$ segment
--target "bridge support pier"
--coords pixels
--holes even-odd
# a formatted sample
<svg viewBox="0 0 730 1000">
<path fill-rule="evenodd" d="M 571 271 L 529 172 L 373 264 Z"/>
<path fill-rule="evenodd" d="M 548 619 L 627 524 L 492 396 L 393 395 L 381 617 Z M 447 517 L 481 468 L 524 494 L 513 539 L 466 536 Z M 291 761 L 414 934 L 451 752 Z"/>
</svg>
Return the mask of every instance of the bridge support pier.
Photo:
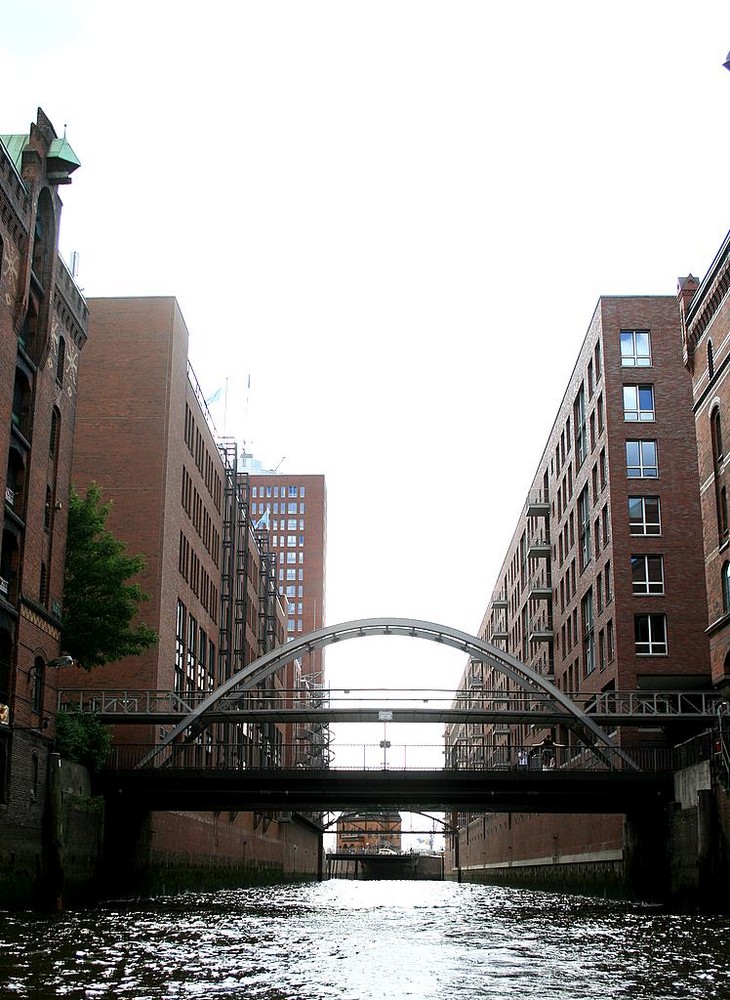
<svg viewBox="0 0 730 1000">
<path fill-rule="evenodd" d="M 665 809 L 661 806 L 627 814 L 624 823 L 624 874 L 627 892 L 637 899 L 648 902 L 663 903 L 669 900 L 671 879 L 668 848 L 669 826 Z"/>
</svg>

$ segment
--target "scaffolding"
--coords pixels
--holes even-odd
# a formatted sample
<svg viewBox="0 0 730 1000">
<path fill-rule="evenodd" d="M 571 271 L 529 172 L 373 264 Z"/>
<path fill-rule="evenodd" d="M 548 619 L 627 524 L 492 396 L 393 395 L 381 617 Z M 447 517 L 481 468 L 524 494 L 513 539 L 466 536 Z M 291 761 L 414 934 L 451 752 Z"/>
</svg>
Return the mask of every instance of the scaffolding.
<svg viewBox="0 0 730 1000">
<path fill-rule="evenodd" d="M 277 590 L 276 581 L 276 553 L 270 550 L 270 543 L 268 530 L 256 530 L 256 538 L 260 555 L 259 580 L 258 631 L 259 656 L 272 650 L 277 646 L 276 623 Z"/>
<path fill-rule="evenodd" d="M 248 474 L 238 475 L 237 468 L 237 447 L 234 439 L 219 439 L 218 445 L 224 467 L 224 479 L 222 525 L 222 552 L 219 645 L 219 670 L 218 683 L 222 683 L 246 665 L 245 626 L 246 622 L 247 578 L 249 553 L 248 544 Z"/>
</svg>

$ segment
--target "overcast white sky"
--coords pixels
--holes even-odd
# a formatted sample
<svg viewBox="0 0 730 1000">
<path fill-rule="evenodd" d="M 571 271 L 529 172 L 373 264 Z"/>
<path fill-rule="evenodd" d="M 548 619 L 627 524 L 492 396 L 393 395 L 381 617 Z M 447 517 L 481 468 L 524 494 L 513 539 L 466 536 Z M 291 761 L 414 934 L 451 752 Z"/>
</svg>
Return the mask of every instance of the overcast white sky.
<svg viewBox="0 0 730 1000">
<path fill-rule="evenodd" d="M 226 428 L 267 464 L 288 472 L 325 473 L 329 492 L 328 622 L 385 614 L 417 617 L 476 631 L 599 294 L 674 294 L 678 274 L 704 274 L 730 225 L 727 198 L 730 74 L 721 67 L 730 44 L 730 8 L 725 0 L 514 0 L 299 0 L 100 3 L 96 0 L 5 0 L 0 11 L 0 56 L 5 82 L 0 132 L 25 132 L 40 104 L 83 162 L 64 198 L 61 252 L 80 254 L 79 282 L 88 296 L 175 294 L 190 329 L 192 362 L 208 395 L 230 378 Z M 421 643 L 368 640 L 327 651 L 331 683 L 352 682 L 353 672 L 394 681 L 393 666 L 406 687 L 426 676 L 456 680 L 464 659 Z"/>
</svg>

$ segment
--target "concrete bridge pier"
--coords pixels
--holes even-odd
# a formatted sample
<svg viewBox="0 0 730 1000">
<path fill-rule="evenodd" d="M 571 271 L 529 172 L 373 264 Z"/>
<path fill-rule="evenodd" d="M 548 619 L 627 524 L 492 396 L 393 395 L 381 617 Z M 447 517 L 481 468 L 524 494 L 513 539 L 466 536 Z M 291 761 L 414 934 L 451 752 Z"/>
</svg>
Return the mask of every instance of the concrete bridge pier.
<svg viewBox="0 0 730 1000">
<path fill-rule="evenodd" d="M 667 903 L 671 894 L 671 878 L 669 858 L 669 826 L 667 812 L 663 805 L 626 814 L 624 822 L 624 875 L 627 894 L 633 898 L 654 903 Z"/>
<path fill-rule="evenodd" d="M 102 876 L 105 894 L 118 894 L 126 896 L 137 891 L 143 891 L 146 871 L 150 833 L 150 814 L 148 810 L 134 808 L 126 798 L 122 801 L 117 801 L 111 796 L 106 799 L 105 810 Z"/>
</svg>

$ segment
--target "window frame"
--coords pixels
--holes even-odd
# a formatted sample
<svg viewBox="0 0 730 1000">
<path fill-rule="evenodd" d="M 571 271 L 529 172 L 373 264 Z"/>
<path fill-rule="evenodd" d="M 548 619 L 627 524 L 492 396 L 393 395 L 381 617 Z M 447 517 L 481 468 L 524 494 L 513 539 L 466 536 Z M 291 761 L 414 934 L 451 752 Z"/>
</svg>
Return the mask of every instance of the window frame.
<svg viewBox="0 0 730 1000">
<path fill-rule="evenodd" d="M 649 495 L 631 495 L 627 497 L 628 503 L 629 535 L 633 537 L 656 537 L 661 536 L 662 532 L 661 507 L 661 500 L 659 496 Z M 656 511 L 657 521 L 649 520 L 647 513 L 647 501 L 656 501 Z M 636 520 L 632 521 L 631 506 L 641 503 L 641 521 Z M 634 527 L 641 527 L 643 530 L 635 532 Z M 655 526 L 658 530 L 654 531 L 646 530 Z"/>
<path fill-rule="evenodd" d="M 636 596 L 660 596 L 665 594 L 665 581 L 663 555 L 659 554 L 641 554 L 631 554 L 630 560 L 632 579 L 632 593 Z"/>
<path fill-rule="evenodd" d="M 650 383 L 633 383 L 622 385 L 622 399 L 625 422 L 636 422 L 640 423 L 655 422 L 656 416 L 654 385 Z M 650 406 L 646 405 L 648 395 Z"/>
<path fill-rule="evenodd" d="M 636 656 L 668 656 L 667 619 L 666 614 L 661 612 L 644 612 L 634 615 L 634 647 Z M 639 629 L 641 625 L 646 625 L 646 638 L 639 638 Z"/>
<path fill-rule="evenodd" d="M 658 445 L 656 439 L 633 439 L 626 439 L 625 446 L 626 469 L 627 479 L 659 479 L 658 458 Z M 638 448 L 638 461 L 632 461 L 629 450 L 634 447 Z M 650 461 L 645 453 L 649 448 L 653 449 L 653 461 Z"/>
<path fill-rule="evenodd" d="M 620 347 L 621 367 L 643 368 L 652 366 L 651 331 L 647 329 L 620 330 Z M 646 351 L 638 347 L 638 338 L 646 338 Z M 630 344 L 630 350 L 624 350 L 624 344 Z"/>
</svg>

